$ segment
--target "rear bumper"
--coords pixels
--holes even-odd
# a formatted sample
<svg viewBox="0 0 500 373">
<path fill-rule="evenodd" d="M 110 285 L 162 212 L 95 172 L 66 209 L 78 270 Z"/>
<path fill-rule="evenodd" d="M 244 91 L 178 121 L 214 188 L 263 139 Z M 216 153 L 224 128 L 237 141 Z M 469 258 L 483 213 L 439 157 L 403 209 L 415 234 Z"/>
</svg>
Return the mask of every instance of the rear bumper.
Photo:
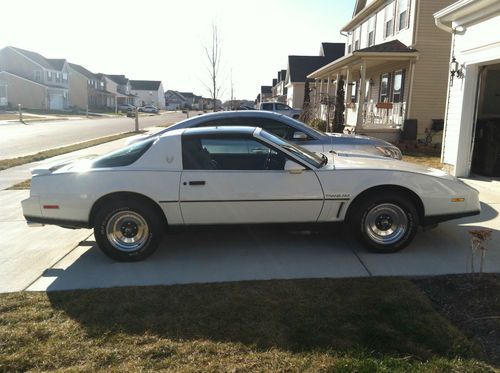
<svg viewBox="0 0 500 373">
<path fill-rule="evenodd" d="M 474 211 L 462 212 L 458 213 L 448 214 L 438 215 L 428 216 L 424 217 L 423 226 L 429 226 L 437 224 L 443 222 L 447 221 L 461 218 L 465 217 L 474 216 L 480 214 L 481 210 L 476 210 Z"/>
</svg>

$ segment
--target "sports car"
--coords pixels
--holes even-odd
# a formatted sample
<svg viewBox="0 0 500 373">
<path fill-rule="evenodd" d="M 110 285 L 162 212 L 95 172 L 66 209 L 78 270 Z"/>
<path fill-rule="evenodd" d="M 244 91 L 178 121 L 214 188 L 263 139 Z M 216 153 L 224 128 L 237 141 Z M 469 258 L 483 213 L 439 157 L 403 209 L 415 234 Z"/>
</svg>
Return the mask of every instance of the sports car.
<svg viewBox="0 0 500 373">
<path fill-rule="evenodd" d="M 443 221 L 480 213 L 478 192 L 456 178 L 436 169 L 426 168 L 385 157 L 312 152 L 259 128 L 251 127 L 204 127 L 199 128 L 173 130 L 91 160 L 83 160 L 33 169 L 30 196 L 22 202 L 24 216 L 30 224 L 53 224 L 69 228 L 93 228 L 98 246 L 109 256 L 119 261 L 137 261 L 149 256 L 158 246 L 167 227 L 196 225 L 293 223 L 298 225 L 343 222 L 370 251 L 385 253 L 399 251 L 411 242 L 420 226 L 431 226 Z"/>
</svg>

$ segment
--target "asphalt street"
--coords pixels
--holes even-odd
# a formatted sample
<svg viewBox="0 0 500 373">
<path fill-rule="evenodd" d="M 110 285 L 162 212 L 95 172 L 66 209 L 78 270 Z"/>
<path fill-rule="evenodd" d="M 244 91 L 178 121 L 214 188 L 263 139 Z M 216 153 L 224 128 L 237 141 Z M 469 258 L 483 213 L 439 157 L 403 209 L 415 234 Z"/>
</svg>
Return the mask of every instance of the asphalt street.
<svg viewBox="0 0 500 373">
<path fill-rule="evenodd" d="M 75 120 L 61 120 L 46 122 L 34 122 L 29 124 L 15 123 L 0 124 L 0 159 L 6 159 L 35 153 L 45 150 L 60 147 L 119 133 L 131 131 L 135 129 L 134 118 L 120 117 L 118 118 L 106 118 Z M 145 116 L 141 116 L 139 122 L 140 129 L 160 125 L 172 124 L 186 118 L 186 114 L 179 112 L 168 112 L 159 115 Z"/>
</svg>

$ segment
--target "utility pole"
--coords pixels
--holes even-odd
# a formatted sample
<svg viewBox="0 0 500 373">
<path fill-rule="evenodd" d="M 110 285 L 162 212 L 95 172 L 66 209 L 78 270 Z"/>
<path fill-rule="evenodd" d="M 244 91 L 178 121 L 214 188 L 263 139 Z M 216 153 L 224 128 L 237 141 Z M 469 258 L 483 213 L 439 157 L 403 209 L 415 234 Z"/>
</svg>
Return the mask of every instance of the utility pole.
<svg viewBox="0 0 500 373">
<path fill-rule="evenodd" d="M 138 107 L 135 107 L 135 132 L 138 133 L 139 131 L 139 116 Z"/>
</svg>

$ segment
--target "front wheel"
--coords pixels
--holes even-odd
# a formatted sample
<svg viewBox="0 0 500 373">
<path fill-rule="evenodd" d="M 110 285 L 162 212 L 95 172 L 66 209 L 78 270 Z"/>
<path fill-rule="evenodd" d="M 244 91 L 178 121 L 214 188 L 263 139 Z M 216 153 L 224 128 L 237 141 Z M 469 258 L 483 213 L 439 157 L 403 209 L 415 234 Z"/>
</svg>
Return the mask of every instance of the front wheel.
<svg viewBox="0 0 500 373">
<path fill-rule="evenodd" d="M 349 223 L 355 235 L 358 239 L 368 250 L 378 253 L 391 253 L 396 252 L 404 248 L 412 241 L 416 234 L 418 229 L 418 214 L 416 208 L 410 200 L 401 195 L 382 195 L 377 197 L 370 197 L 366 198 L 354 207 Z"/>
<path fill-rule="evenodd" d="M 153 208 L 138 201 L 131 200 L 129 201 L 113 201 L 99 210 L 96 216 L 94 230 L 96 241 L 100 249 L 108 256 L 113 259 L 126 262 L 139 261 L 149 256 L 156 250 L 160 243 L 163 231 L 161 224 L 161 220 Z"/>
</svg>

